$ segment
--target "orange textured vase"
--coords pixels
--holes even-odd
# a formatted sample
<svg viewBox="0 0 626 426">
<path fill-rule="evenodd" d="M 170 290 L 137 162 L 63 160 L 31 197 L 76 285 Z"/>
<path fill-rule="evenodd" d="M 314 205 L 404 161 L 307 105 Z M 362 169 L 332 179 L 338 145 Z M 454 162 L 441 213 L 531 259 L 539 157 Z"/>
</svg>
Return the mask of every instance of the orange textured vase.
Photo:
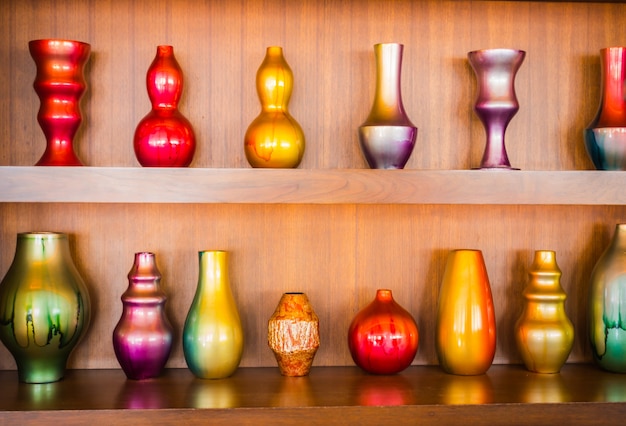
<svg viewBox="0 0 626 426">
<path fill-rule="evenodd" d="M 496 348 L 496 329 L 493 302 L 487 271 L 481 250 L 454 250 L 448 256 L 439 296 L 436 324 L 436 349 L 440 365 L 446 373 L 461 375 L 476 375 L 485 373 L 492 364 Z"/>
<path fill-rule="evenodd" d="M 285 376 L 306 376 L 309 372 L 315 355 L 320 345 L 319 332 L 319 321 L 305 293 L 284 293 L 281 298 L 275 311 L 268 323 L 268 343 L 276 358 L 281 374 Z"/>
</svg>

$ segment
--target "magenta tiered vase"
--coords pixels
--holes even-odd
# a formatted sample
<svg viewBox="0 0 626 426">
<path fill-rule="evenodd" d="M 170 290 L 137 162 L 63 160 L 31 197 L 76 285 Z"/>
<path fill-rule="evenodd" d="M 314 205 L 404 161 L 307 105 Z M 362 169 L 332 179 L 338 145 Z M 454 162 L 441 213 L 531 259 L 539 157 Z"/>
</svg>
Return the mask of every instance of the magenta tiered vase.
<svg viewBox="0 0 626 426">
<path fill-rule="evenodd" d="M 87 87 L 83 74 L 85 65 L 90 55 L 90 45 L 79 41 L 51 39 L 29 41 L 29 51 L 36 65 L 37 73 L 33 86 L 40 100 L 40 107 L 37 117 L 46 139 L 46 148 L 44 154 L 36 164 L 38 166 L 82 166 L 83 164 L 74 151 L 74 137 L 82 121 L 80 106 L 80 100 Z"/>
<path fill-rule="evenodd" d="M 134 263 L 128 275 L 129 284 L 127 289 L 121 297 L 123 308 L 122 315 L 113 333 L 113 345 L 116 356 L 121 366 L 128 378 L 137 380 L 153 378 L 160 375 L 169 357 L 172 348 L 173 330 L 165 314 L 164 306 L 166 301 L 166 295 L 160 288 L 161 275 L 157 267 L 154 253 L 146 252 L 135 253 Z"/>
<path fill-rule="evenodd" d="M 159 45 L 157 49 L 156 56 L 148 70 L 146 80 L 148 94 L 152 104 L 152 109 L 139 123 L 134 134 L 134 148 L 137 160 L 143 167 L 188 167 L 192 161 L 196 147 L 195 136 L 191 123 L 178 111 L 178 103 L 181 97 L 183 88 L 183 73 L 174 55 L 173 46 Z"/>
</svg>

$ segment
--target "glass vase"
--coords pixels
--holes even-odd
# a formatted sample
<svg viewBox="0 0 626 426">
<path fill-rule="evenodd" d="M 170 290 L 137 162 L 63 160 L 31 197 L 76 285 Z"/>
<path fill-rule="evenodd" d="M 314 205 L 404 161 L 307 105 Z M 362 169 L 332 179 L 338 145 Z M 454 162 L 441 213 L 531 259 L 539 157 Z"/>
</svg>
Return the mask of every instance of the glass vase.
<svg viewBox="0 0 626 426">
<path fill-rule="evenodd" d="M 498 169 L 519 170 L 511 166 L 506 150 L 505 141 L 505 133 L 509 123 L 519 110 L 519 105 L 515 91 L 515 77 L 525 57 L 525 51 L 513 49 L 486 49 L 469 52 L 468 58 L 476 76 L 478 88 L 477 97 L 474 106 L 474 111 L 483 124 L 487 134 L 485 150 L 480 165 L 480 169 Z"/>
<path fill-rule="evenodd" d="M 275 356 L 282 375 L 291 377 L 302 376 L 309 374 L 312 363 L 320 344 L 319 329 L 319 320 L 306 294 L 297 292 L 283 294 L 273 314 L 268 322 L 268 344 Z"/>
<path fill-rule="evenodd" d="M 67 235 L 63 233 L 47 232 L 18 233 L 15 255 L 13 261 L 0 285 L 0 339 L 14 357 L 17 365 L 19 381 L 29 383 L 48 383 L 57 381 L 63 378 L 68 358 L 87 329 L 90 321 L 90 300 L 87 288 L 76 268 L 71 256 Z"/>
<path fill-rule="evenodd" d="M 403 169 L 412 154 L 417 136 L 418 130 L 409 119 L 404 109 L 401 90 L 401 70 L 404 45 L 396 43 L 381 43 L 373 46 L 376 60 L 376 86 L 373 104 L 367 119 L 359 128 L 359 135 L 360 147 L 371 169 Z"/>
<path fill-rule="evenodd" d="M 626 170 L 626 91 L 624 86 L 626 82 L 626 47 L 609 47 L 600 50 L 601 78 L 601 94 L 600 103 L 595 117 L 585 130 L 584 135 L 586 150 L 597 170 Z"/>
<path fill-rule="evenodd" d="M 128 288 L 121 296 L 123 311 L 120 319 L 113 332 L 113 345 L 118 362 L 129 379 L 140 380 L 158 377 L 161 373 L 169 357 L 172 348 L 173 330 L 165 313 L 166 294 L 160 289 L 161 274 L 157 267 L 155 253 L 145 252 L 137 252 L 134 257 L 134 262 L 128 274 Z"/>
<path fill-rule="evenodd" d="M 626 232 L 626 224 L 617 224 L 611 242 L 598 260 L 593 269 L 590 280 L 588 327 L 593 356 L 598 365 L 608 371 L 619 373 L 626 373 Z"/>
<path fill-rule="evenodd" d="M 523 313 L 515 324 L 515 331 L 516 343 L 526 368 L 530 371 L 538 373 L 558 373 L 570 354 L 574 340 L 574 331 L 573 326 L 565 311 L 564 303 L 567 296 L 560 283 L 561 271 L 556 261 L 556 252 L 549 250 L 535 251 L 534 260 L 529 272 L 529 280 L 523 292 L 525 301 Z"/>
<path fill-rule="evenodd" d="M 183 72 L 174 55 L 174 47 L 167 45 L 158 45 L 156 55 L 148 70 L 146 78 L 147 91 L 153 108 L 137 125 L 134 136 L 134 149 L 137 160 L 143 167 L 187 167 L 192 162 L 196 147 L 195 134 L 191 124 L 178 108 L 183 88 Z"/>
<path fill-rule="evenodd" d="M 387 289 L 378 289 L 374 300 L 355 315 L 350 325 L 348 332 L 348 340 L 349 348 L 352 358 L 357 366 L 370 373 L 384 375 L 395 374 L 407 368 L 413 361 L 417 352 L 419 340 L 418 327 L 412 315 L 396 302 L 393 298 L 391 290 Z"/>
<path fill-rule="evenodd" d="M 485 373 L 491 366 L 496 351 L 496 328 L 493 301 L 487 271 L 481 250 L 452 250 L 448 256 L 439 295 L 436 322 L 436 350 L 441 368 L 447 373 L 459 375 L 477 375 Z"/>
<path fill-rule="evenodd" d="M 256 88 L 261 105 L 261 112 L 248 127 L 244 139 L 244 149 L 247 160 L 252 167 L 259 168 L 297 168 L 303 157 L 305 149 L 305 138 L 302 128 L 288 110 L 288 106 L 293 88 L 293 72 L 284 57 L 282 47 L 271 46 L 267 48 L 266 55 L 256 74 Z"/>
<path fill-rule="evenodd" d="M 40 166 L 82 166 L 83 164 L 76 154 L 74 146 L 74 137 L 81 124 L 82 120 L 80 101 L 87 87 L 84 75 L 84 68 L 90 56 L 90 45 L 79 41 L 56 39 L 43 39 L 29 41 L 29 51 L 36 65 L 37 72 L 33 87 L 40 100 L 40 107 L 37 117 L 46 139 L 46 148 L 43 155 L 35 165 Z"/>
<path fill-rule="evenodd" d="M 183 332 L 183 346 L 184 356 L 189 368 L 195 376 L 205 379 L 216 379 L 228 377 L 235 372 L 240 362 L 243 351 L 243 331 L 237 307 L 231 290 L 228 266 L 228 252 L 217 250 L 199 251 L 199 277 L 196 292 L 185 322 Z"/>
</svg>

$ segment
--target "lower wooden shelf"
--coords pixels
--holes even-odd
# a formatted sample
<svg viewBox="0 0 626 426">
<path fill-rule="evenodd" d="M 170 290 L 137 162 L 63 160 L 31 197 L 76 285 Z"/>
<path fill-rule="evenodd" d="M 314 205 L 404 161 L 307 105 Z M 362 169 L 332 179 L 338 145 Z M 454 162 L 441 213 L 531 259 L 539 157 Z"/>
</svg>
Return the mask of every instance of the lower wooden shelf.
<svg viewBox="0 0 626 426">
<path fill-rule="evenodd" d="M 276 368 L 240 368 L 231 378 L 220 380 L 198 380 L 186 369 L 167 370 L 161 378 L 144 381 L 128 381 L 121 370 L 70 370 L 63 381 L 51 384 L 33 385 L 18 383 L 16 371 L 0 371 L 0 424 L 38 424 L 63 421 L 64 426 L 74 424 L 208 424 L 326 424 L 482 424 L 596 424 L 622 420 L 626 412 L 626 375 L 608 373 L 592 365 L 567 364 L 559 374 L 543 375 L 530 373 L 521 366 L 493 365 L 486 375 L 464 377 L 445 374 L 438 366 L 414 366 L 395 376 L 376 376 L 365 373 L 356 367 L 314 367 L 308 377 L 298 378 L 281 377 Z"/>
</svg>

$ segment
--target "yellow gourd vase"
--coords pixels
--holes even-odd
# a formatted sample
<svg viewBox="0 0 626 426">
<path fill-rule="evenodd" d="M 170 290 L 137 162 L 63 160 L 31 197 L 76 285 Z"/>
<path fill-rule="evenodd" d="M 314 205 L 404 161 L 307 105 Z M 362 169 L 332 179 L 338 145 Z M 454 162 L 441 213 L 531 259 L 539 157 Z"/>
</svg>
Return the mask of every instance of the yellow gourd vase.
<svg viewBox="0 0 626 426">
<path fill-rule="evenodd" d="M 282 47 L 272 46 L 267 48 L 266 56 L 256 74 L 256 87 L 262 108 L 261 112 L 250 125 L 245 133 L 244 148 L 246 157 L 251 166 L 257 168 L 296 168 L 301 162 L 305 148 L 305 137 L 301 127 L 288 111 L 288 105 L 293 89 L 293 73 L 283 55 Z"/>
</svg>

